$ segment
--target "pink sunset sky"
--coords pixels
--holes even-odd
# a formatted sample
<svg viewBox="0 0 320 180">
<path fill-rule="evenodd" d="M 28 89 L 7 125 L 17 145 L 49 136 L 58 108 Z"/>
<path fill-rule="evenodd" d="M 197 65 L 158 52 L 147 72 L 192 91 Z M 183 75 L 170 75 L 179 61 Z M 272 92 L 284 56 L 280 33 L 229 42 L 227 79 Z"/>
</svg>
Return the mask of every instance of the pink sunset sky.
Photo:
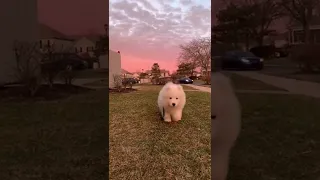
<svg viewBox="0 0 320 180">
<path fill-rule="evenodd" d="M 44 23 L 57 30 L 67 35 L 84 34 L 99 34 L 104 33 L 104 24 L 108 23 L 108 7 L 109 5 L 107 0 L 96 0 L 92 1 L 86 0 L 38 0 L 38 18 L 41 23 Z"/>
<path fill-rule="evenodd" d="M 151 69 L 153 63 L 158 63 L 161 69 L 166 69 L 171 72 L 177 70 L 177 60 L 180 50 L 178 46 L 198 37 L 210 37 L 211 17 L 211 2 L 207 0 L 155 0 L 151 1 L 145 0 L 110 0 L 109 9 L 109 37 L 110 49 L 116 51 L 120 51 L 122 59 L 122 68 L 131 72 Z"/>
</svg>

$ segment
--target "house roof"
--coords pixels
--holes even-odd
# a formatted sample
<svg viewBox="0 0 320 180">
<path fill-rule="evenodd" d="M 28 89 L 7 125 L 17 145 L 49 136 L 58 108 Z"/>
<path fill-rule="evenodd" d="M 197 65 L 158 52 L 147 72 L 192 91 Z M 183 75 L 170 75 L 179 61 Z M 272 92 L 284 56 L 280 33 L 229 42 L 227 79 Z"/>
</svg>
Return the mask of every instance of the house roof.
<svg viewBox="0 0 320 180">
<path fill-rule="evenodd" d="M 68 40 L 72 41 L 73 40 L 72 38 L 68 38 L 66 35 L 59 31 L 45 24 L 41 23 L 39 23 L 39 38 L 42 39 L 46 39 L 53 38 L 57 39 Z"/>
<path fill-rule="evenodd" d="M 128 71 L 124 69 L 121 69 L 121 73 L 124 74 L 133 74 Z"/>
<path fill-rule="evenodd" d="M 169 73 L 169 71 L 164 69 L 161 69 L 160 72 L 163 73 Z"/>
<path fill-rule="evenodd" d="M 86 38 L 94 43 L 95 43 L 101 38 L 99 37 L 103 35 L 95 34 L 85 34 L 83 35 L 76 35 L 68 36 L 73 39 L 78 40 L 85 37 Z"/>
</svg>

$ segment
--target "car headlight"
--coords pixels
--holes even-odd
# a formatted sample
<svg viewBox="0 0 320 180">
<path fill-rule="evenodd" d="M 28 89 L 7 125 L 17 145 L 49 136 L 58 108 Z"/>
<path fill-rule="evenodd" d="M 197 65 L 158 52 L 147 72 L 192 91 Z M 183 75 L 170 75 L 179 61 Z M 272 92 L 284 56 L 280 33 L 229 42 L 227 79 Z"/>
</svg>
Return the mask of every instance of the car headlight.
<svg viewBox="0 0 320 180">
<path fill-rule="evenodd" d="M 260 62 L 263 62 L 265 60 L 262 58 L 260 58 Z"/>
<path fill-rule="evenodd" d="M 247 59 L 243 58 L 241 58 L 241 61 L 245 63 L 249 63 L 251 62 Z"/>
</svg>

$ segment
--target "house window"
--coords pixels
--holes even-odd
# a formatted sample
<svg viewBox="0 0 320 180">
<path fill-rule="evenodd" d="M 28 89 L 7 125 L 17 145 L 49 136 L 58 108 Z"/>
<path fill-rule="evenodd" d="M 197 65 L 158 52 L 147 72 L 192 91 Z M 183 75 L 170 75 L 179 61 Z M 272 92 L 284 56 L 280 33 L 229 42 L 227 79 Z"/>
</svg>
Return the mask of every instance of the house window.
<svg viewBox="0 0 320 180">
<path fill-rule="evenodd" d="M 304 42 L 304 35 L 303 31 L 299 30 L 301 31 L 294 31 L 293 34 L 293 43 L 300 43 Z"/>
<path fill-rule="evenodd" d="M 75 51 L 77 54 L 78 50 L 77 47 L 75 47 Z"/>
<path fill-rule="evenodd" d="M 82 52 L 82 47 L 80 47 L 80 52 Z"/>
<path fill-rule="evenodd" d="M 41 39 L 39 43 L 41 49 L 43 45 L 42 46 L 42 41 Z"/>
</svg>

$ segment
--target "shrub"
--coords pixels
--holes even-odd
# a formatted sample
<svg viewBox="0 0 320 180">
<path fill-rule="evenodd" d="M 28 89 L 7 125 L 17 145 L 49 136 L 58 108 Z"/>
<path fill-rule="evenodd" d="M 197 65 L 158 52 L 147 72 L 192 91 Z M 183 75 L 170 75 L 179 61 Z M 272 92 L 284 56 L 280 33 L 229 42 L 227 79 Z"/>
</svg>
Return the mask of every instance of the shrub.
<svg viewBox="0 0 320 180">
<path fill-rule="evenodd" d="M 319 72 L 320 70 L 320 55 L 318 51 L 319 51 L 320 45 L 312 44 L 300 44 L 302 45 L 297 45 L 292 47 L 290 51 L 290 59 L 298 64 L 299 68 L 302 72 Z"/>
<path fill-rule="evenodd" d="M 158 85 L 160 82 L 160 78 L 158 77 L 153 77 L 151 80 L 152 84 L 154 85 Z"/>
<path fill-rule="evenodd" d="M 130 90 L 131 88 L 132 90 L 132 87 L 135 82 L 133 81 L 136 81 L 132 78 L 125 78 L 122 80 L 122 84 L 124 87 L 125 90 L 128 86 Z"/>
<path fill-rule="evenodd" d="M 160 85 L 164 85 L 168 82 L 172 80 L 171 78 L 159 78 L 159 83 Z"/>
<path fill-rule="evenodd" d="M 75 74 L 71 65 L 69 65 L 64 69 L 66 70 L 64 70 L 60 73 L 61 77 L 64 81 L 66 85 L 72 85 L 72 83 L 75 77 Z"/>
<path fill-rule="evenodd" d="M 115 88 L 120 92 L 121 92 L 122 86 L 122 79 L 121 75 L 115 74 L 113 76 L 114 84 Z"/>
<path fill-rule="evenodd" d="M 211 75 L 209 74 L 207 75 L 205 75 L 201 76 L 201 81 L 202 79 L 205 83 L 206 84 L 211 84 Z"/>
<path fill-rule="evenodd" d="M 41 57 L 40 55 L 38 43 L 20 42 L 19 43 L 18 41 L 14 43 L 13 51 L 14 49 L 16 64 L 17 66 L 15 70 L 17 81 L 23 84 L 27 91 L 30 96 L 34 96 L 38 90 L 41 85 L 41 79 L 42 81 L 41 72 Z"/>
<path fill-rule="evenodd" d="M 52 87 L 54 83 L 54 81 L 59 74 L 63 69 L 63 62 L 60 60 L 54 60 L 50 61 L 46 61 L 41 64 L 41 66 L 42 78 L 48 83 L 50 87 Z"/>
</svg>

